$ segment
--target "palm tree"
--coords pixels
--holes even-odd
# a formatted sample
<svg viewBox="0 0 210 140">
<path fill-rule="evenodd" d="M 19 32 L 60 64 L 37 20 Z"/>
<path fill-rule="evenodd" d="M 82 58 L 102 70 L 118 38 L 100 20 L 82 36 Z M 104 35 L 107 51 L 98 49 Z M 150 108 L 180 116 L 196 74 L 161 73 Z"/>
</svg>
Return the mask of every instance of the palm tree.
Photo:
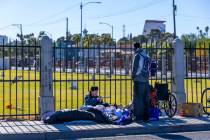
<svg viewBox="0 0 210 140">
<path fill-rule="evenodd" d="M 197 34 L 190 33 L 192 34 L 185 34 L 181 36 L 181 40 L 182 40 L 186 47 L 192 47 L 194 46 L 190 44 L 195 44 L 198 39 L 196 35 Z"/>
<path fill-rule="evenodd" d="M 93 44 L 93 39 L 91 35 L 87 34 L 88 35 L 85 35 L 83 39 L 84 47 L 88 48 L 89 47 Z"/>
<path fill-rule="evenodd" d="M 161 34 L 160 30 L 156 29 L 152 29 L 154 30 L 151 30 L 150 34 L 147 35 L 148 39 L 152 42 L 157 41 L 160 39 Z"/>
<path fill-rule="evenodd" d="M 80 38 L 80 34 L 73 34 L 72 37 L 73 42 L 74 41 L 77 47 L 79 47 Z"/>
<path fill-rule="evenodd" d="M 42 36 L 46 35 L 46 32 L 44 31 L 40 31 L 38 37 L 39 40 Z"/>
<path fill-rule="evenodd" d="M 85 40 L 83 40 L 84 42 L 84 47 L 91 47 L 93 45 L 98 45 L 100 42 L 100 36 L 99 36 L 96 34 L 89 34 L 85 35 L 83 39 Z"/>
<path fill-rule="evenodd" d="M 95 45 L 98 45 L 100 42 L 100 36 L 96 34 L 93 34 L 92 36 L 93 40 L 92 40 Z"/>
<path fill-rule="evenodd" d="M 146 36 L 142 35 L 139 35 L 132 38 L 132 40 L 133 42 L 146 43 L 148 40 Z"/>
<path fill-rule="evenodd" d="M 25 41 L 24 42 L 28 45 L 36 45 L 37 40 L 33 33 L 29 33 L 31 34 L 27 34 L 23 36 L 23 37 Z"/>
<path fill-rule="evenodd" d="M 16 36 L 18 37 L 20 41 L 22 40 L 22 35 L 18 33 Z M 25 40 L 23 36 L 23 42 L 21 42 L 24 46 L 25 43 Z"/>
<path fill-rule="evenodd" d="M 65 37 L 63 35 L 61 38 L 60 36 L 57 40 L 58 43 L 64 41 L 65 41 Z"/>
<path fill-rule="evenodd" d="M 203 32 L 204 31 L 200 30 L 199 31 L 201 38 L 203 38 Z"/>
<path fill-rule="evenodd" d="M 206 26 L 205 29 L 206 35 L 208 38 L 209 26 Z"/>
<path fill-rule="evenodd" d="M 128 41 L 133 41 L 128 39 L 129 38 L 124 37 L 122 38 L 120 38 L 117 42 L 117 44 L 124 44 L 129 43 L 127 44 L 131 43 Z M 137 40 L 137 42 L 138 42 L 138 41 Z"/>
<path fill-rule="evenodd" d="M 103 33 L 100 38 L 100 40 L 101 44 L 105 44 L 104 45 L 113 43 L 113 38 L 112 40 L 111 34 Z"/>
</svg>

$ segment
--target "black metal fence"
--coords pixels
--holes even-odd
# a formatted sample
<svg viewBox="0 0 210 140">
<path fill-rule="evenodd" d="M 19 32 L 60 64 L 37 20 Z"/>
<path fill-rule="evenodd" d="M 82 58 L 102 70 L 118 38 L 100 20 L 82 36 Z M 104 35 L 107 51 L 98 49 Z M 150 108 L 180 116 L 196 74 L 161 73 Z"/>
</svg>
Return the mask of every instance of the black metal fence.
<svg viewBox="0 0 210 140">
<path fill-rule="evenodd" d="M 77 44 L 73 44 L 65 41 L 62 42 L 54 43 L 53 50 L 53 92 L 55 99 L 55 109 L 58 110 L 66 108 L 73 109 L 78 108 L 84 104 L 84 98 L 91 86 L 99 86 L 99 95 L 102 96 L 104 101 L 112 104 L 127 105 L 132 100 L 133 88 L 131 76 L 132 61 L 134 52 L 131 41 L 126 41 L 113 45 L 106 43 L 102 43 L 92 44 L 88 43 L 87 47 L 81 47 Z M 36 45 L 30 46 L 20 45 L 17 41 L 13 44 L 12 43 L 0 45 L 0 119 L 13 118 L 34 119 L 39 116 L 39 105 L 38 101 L 40 86 L 40 46 Z M 210 86 L 209 75 L 209 46 L 200 44 L 193 47 L 193 43 L 185 47 L 185 61 L 186 67 L 185 88 L 187 96 L 187 102 L 200 102 L 201 91 Z M 140 44 L 158 65 L 158 71 L 155 77 L 150 77 L 150 84 L 154 84 L 155 82 L 168 83 L 170 91 L 172 88 L 172 59 L 173 49 L 171 43 L 149 43 Z"/>
<path fill-rule="evenodd" d="M 126 105 L 132 100 L 133 88 L 131 76 L 132 61 L 134 52 L 133 51 L 133 47 L 131 42 L 127 41 L 117 44 L 113 45 L 107 44 L 100 44 L 100 43 L 93 45 L 89 44 L 88 47 L 84 47 L 82 48 L 78 45 L 73 46 L 63 45 L 63 43 L 57 43 L 61 45 L 54 46 L 54 87 L 55 107 L 57 110 L 65 108 L 78 108 L 84 104 L 84 100 L 85 96 L 88 92 L 91 86 L 99 86 L 99 95 L 102 96 L 104 101 L 111 104 Z M 165 43 L 159 44 L 149 43 L 146 44 L 141 44 L 142 46 L 150 56 L 153 60 L 157 62 L 159 66 L 157 75 L 155 77 L 151 77 L 150 82 L 153 85 L 156 81 L 161 82 L 168 83 L 171 90 L 172 68 L 172 51 L 171 44 Z"/>
<path fill-rule="evenodd" d="M 0 47 L 0 119 L 8 118 L 23 119 L 27 118 L 32 119 L 36 118 L 39 113 L 38 108 L 38 104 L 40 77 L 40 46 L 29 46 L 31 45 L 25 46 L 21 45 L 18 41 L 11 43 L 3 43 Z"/>
<path fill-rule="evenodd" d="M 200 103 L 201 101 L 201 95 L 204 90 L 209 87 L 210 87 L 210 43 L 202 42 L 195 42 L 197 43 L 185 44 L 185 89 L 187 97 L 187 102 Z"/>
</svg>

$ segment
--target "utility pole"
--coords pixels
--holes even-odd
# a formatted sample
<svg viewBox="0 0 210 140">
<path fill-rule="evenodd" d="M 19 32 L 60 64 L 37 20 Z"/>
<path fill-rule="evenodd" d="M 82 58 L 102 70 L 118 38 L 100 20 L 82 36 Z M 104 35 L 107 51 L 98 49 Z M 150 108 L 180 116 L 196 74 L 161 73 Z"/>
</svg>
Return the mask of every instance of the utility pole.
<svg viewBox="0 0 210 140">
<path fill-rule="evenodd" d="M 12 24 L 12 26 L 15 26 L 20 29 L 20 37 L 21 43 L 23 46 L 23 33 L 22 24 Z"/>
<path fill-rule="evenodd" d="M 81 29 L 80 38 L 80 47 L 84 46 L 83 45 L 83 6 L 82 1 L 80 5 L 81 15 L 81 27 L 80 31 Z"/>
<path fill-rule="evenodd" d="M 84 46 L 83 45 L 83 7 L 90 4 L 99 4 L 102 2 L 96 1 L 91 1 L 93 2 L 88 2 L 84 4 L 81 2 L 80 6 L 81 16 L 80 14 L 81 18 L 80 16 L 81 20 L 81 24 L 80 31 L 81 29 L 80 38 L 80 47 Z"/>
<path fill-rule="evenodd" d="M 23 44 L 23 33 L 22 24 L 20 24 L 20 26 L 21 38 L 22 46 Z"/>
<path fill-rule="evenodd" d="M 68 27 L 68 16 L 66 19 L 66 40 L 68 40 L 69 31 L 67 30 L 69 30 Z"/>
<path fill-rule="evenodd" d="M 113 32 L 114 28 L 113 25 L 112 25 L 108 23 L 103 22 L 99 22 L 99 24 L 103 24 L 109 26 L 111 29 L 111 36 L 113 41 L 114 39 L 113 35 L 114 33 L 113 34 L 114 30 Z"/>
<path fill-rule="evenodd" d="M 176 16 L 177 6 L 175 4 L 175 0 L 173 0 L 173 16 L 174 30 L 174 38 L 176 38 Z"/>
<path fill-rule="evenodd" d="M 126 33 L 125 29 L 125 25 L 123 25 L 123 38 L 125 38 L 125 31 Z"/>
</svg>

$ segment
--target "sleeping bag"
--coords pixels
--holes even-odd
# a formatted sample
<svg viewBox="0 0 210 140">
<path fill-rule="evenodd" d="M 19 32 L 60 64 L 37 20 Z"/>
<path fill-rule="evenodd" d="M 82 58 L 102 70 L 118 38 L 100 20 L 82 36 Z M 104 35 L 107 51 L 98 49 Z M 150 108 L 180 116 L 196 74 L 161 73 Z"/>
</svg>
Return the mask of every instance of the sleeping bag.
<svg viewBox="0 0 210 140">
<path fill-rule="evenodd" d="M 46 116 L 42 118 L 43 122 L 49 124 L 56 124 L 60 123 L 76 121 L 85 120 L 93 121 L 99 123 L 105 123 L 110 124 L 123 125 L 128 124 L 132 122 L 132 117 L 129 116 L 131 115 L 127 109 L 116 109 L 115 107 L 111 107 L 105 108 L 101 106 L 94 107 L 88 106 L 83 106 L 82 109 L 84 110 L 69 110 L 67 109 L 59 111 L 53 112 L 47 112 L 42 116 Z"/>
<path fill-rule="evenodd" d="M 69 110 L 65 109 L 65 110 L 58 111 L 47 117 L 43 119 L 44 123 L 51 124 L 56 124 L 61 123 L 74 121 L 81 120 L 89 120 L 94 121 L 95 119 L 95 115 L 92 113 L 87 111 L 81 110 Z"/>
</svg>

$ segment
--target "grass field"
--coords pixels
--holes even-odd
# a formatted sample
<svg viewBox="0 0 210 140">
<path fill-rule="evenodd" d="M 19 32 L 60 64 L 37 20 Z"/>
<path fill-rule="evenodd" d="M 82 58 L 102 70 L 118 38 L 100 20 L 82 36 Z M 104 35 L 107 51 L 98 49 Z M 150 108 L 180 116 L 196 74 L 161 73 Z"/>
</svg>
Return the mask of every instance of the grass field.
<svg viewBox="0 0 210 140">
<path fill-rule="evenodd" d="M 95 80 L 96 81 L 92 81 L 92 75 L 85 74 L 67 73 L 69 74 L 63 73 L 58 73 L 53 73 L 54 80 L 63 80 L 63 82 L 55 82 L 53 86 L 55 100 L 55 104 L 56 110 L 67 108 L 79 108 L 83 103 L 84 97 L 87 93 L 89 88 L 94 85 L 99 86 L 100 92 L 99 90 L 100 95 L 104 97 L 109 97 L 104 99 L 105 102 L 127 105 L 131 101 L 132 93 L 132 81 L 130 80 L 130 76 L 112 76 L 111 78 L 105 75 L 96 75 Z M 20 82 L 12 84 L 8 81 L 9 82 L 0 82 L 0 115 L 7 114 L 5 115 L 14 114 L 37 114 L 38 112 L 39 83 L 39 81 L 32 81 L 28 82 L 27 80 L 39 80 L 39 72 L 35 73 L 34 71 L 17 71 L 18 76 L 22 75 L 25 82 Z M 210 87 L 210 80 L 198 80 L 200 81 L 192 80 L 185 80 L 185 86 L 187 97 L 187 102 L 200 102 L 201 98 L 201 91 L 205 89 L 206 87 Z M 9 80 L 13 80 L 17 72 L 14 70 L 11 71 L 11 75 L 8 69 L 5 73 L 4 80 Z M 78 80 L 78 90 L 72 90 L 70 82 L 66 82 L 66 80 Z M 1 76 L 0 80 L 4 79 Z M 100 79 L 106 81 L 99 81 Z M 150 81 L 154 83 L 156 81 Z M 9 108 L 8 105 L 12 105 Z"/>
</svg>

